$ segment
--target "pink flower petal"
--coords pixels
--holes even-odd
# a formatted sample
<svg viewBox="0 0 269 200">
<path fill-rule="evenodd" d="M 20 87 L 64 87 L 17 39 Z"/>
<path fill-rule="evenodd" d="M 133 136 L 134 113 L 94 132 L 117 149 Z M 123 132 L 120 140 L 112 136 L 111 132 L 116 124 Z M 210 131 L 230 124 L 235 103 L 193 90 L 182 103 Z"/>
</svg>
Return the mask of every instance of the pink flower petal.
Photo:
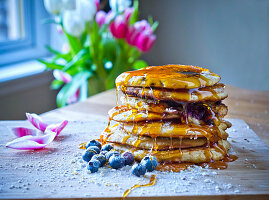
<svg viewBox="0 0 269 200">
<path fill-rule="evenodd" d="M 148 51 L 152 48 L 152 47 L 156 39 L 156 36 L 154 35 L 150 35 L 150 36 L 145 48 L 147 52 Z"/>
<path fill-rule="evenodd" d="M 111 10 L 107 13 L 105 20 L 105 24 L 109 24 L 114 17 L 115 17 L 115 13 Z"/>
<path fill-rule="evenodd" d="M 30 123 L 39 130 L 41 130 L 43 133 L 48 125 L 42 121 L 42 119 L 37 115 L 33 113 L 32 114 L 28 113 L 26 113 L 27 118 Z"/>
<path fill-rule="evenodd" d="M 14 127 L 16 128 L 12 128 L 13 133 L 18 137 L 22 137 L 28 135 L 37 135 L 36 132 L 37 131 L 32 129 L 21 127 Z"/>
<path fill-rule="evenodd" d="M 68 123 L 67 119 L 61 123 L 57 124 L 51 124 L 49 125 L 45 124 L 39 116 L 35 114 L 26 113 L 26 115 L 29 121 L 38 129 L 45 133 L 45 135 L 39 135 L 38 132 L 32 129 L 21 127 L 17 127 L 12 129 L 13 133 L 20 138 L 18 138 L 6 144 L 6 147 L 15 149 L 24 150 L 30 150 L 39 149 L 43 148 L 52 142 L 56 136 L 58 136 L 63 129 L 65 128 Z"/>
<path fill-rule="evenodd" d="M 68 104 L 72 104 L 78 102 L 80 97 L 80 87 L 73 95 L 68 98 L 67 102 Z"/>
<path fill-rule="evenodd" d="M 100 11 L 98 11 L 95 18 L 96 21 L 100 27 L 105 23 L 106 15 L 106 13 L 102 10 Z"/>
<path fill-rule="evenodd" d="M 66 120 L 61 123 L 59 124 L 52 124 L 48 125 L 45 131 L 45 135 L 47 133 L 47 129 L 49 131 L 55 132 L 57 137 L 60 133 L 65 127 L 68 123 L 68 121 Z"/>
<path fill-rule="evenodd" d="M 57 133 L 48 129 L 46 130 L 48 134 L 41 136 L 36 136 L 28 135 L 23 137 L 17 138 L 14 140 L 6 144 L 6 147 L 15 149 L 24 150 L 30 150 L 39 149 L 43 148 L 49 144 L 53 141 L 57 134 Z"/>
<path fill-rule="evenodd" d="M 100 9 L 100 0 L 96 0 L 94 1 L 96 8 L 96 10 L 99 11 Z"/>
<path fill-rule="evenodd" d="M 63 83 L 67 83 L 71 82 L 72 78 L 73 77 L 69 74 L 60 70 L 57 70 L 57 69 L 53 71 L 53 74 L 56 80 L 59 80 L 65 82 Z"/>
<path fill-rule="evenodd" d="M 63 34 L 64 33 L 62 27 L 59 25 L 57 25 L 56 28 L 59 34 Z"/>
<path fill-rule="evenodd" d="M 120 39 L 120 38 L 124 38 L 126 36 L 127 30 L 128 27 L 125 19 L 122 15 L 118 15 L 115 19 L 110 25 L 110 32 L 112 33 L 113 37 Z"/>
<path fill-rule="evenodd" d="M 134 11 L 134 8 L 133 7 L 129 7 L 125 9 L 124 14 L 126 21 L 130 21 L 129 20 Z"/>
</svg>

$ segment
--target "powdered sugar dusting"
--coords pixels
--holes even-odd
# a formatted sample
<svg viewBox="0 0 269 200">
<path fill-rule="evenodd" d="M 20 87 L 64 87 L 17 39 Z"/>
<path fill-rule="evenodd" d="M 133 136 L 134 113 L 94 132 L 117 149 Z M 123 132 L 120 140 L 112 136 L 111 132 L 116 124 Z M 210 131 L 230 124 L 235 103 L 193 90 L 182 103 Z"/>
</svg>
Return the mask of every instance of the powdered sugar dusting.
<svg viewBox="0 0 269 200">
<path fill-rule="evenodd" d="M 253 137 L 247 137 L 248 141 L 237 136 L 239 131 L 244 131 L 244 135 L 254 134 L 242 120 L 231 120 L 233 126 L 230 131 L 230 140 L 234 153 L 240 157 L 235 162 L 229 163 L 228 170 L 221 170 L 205 169 L 198 166 L 190 167 L 186 170 L 178 173 L 155 171 L 151 173 L 147 172 L 145 177 L 136 177 L 130 173 L 131 166 L 126 166 L 118 170 L 112 169 L 107 166 L 100 168 L 98 172 L 93 174 L 88 171 L 86 167 L 86 163 L 81 158 L 83 150 L 77 148 L 80 143 L 97 138 L 107 123 L 101 121 L 83 122 L 71 122 L 53 144 L 49 145 L 46 149 L 34 151 L 18 151 L 10 149 L 6 149 L 2 144 L 0 147 L 0 152 L 4 152 L 3 162 L 0 163 L 0 192 L 2 197 L 15 198 L 43 198 L 52 197 L 56 198 L 81 197 L 118 197 L 122 196 L 125 190 L 130 188 L 135 184 L 139 183 L 144 184 L 148 183 L 152 174 L 156 175 L 157 181 L 154 186 L 139 188 L 132 191 L 130 196 L 169 196 L 192 195 L 216 195 L 223 194 L 256 193 L 253 189 L 256 186 L 251 181 L 243 182 L 238 175 L 241 169 L 248 170 L 257 173 L 263 167 L 258 164 L 261 162 L 255 162 L 249 155 L 255 155 L 255 148 L 261 148 L 261 145 L 256 145 L 257 141 L 257 136 Z M 6 137 L 7 141 L 13 137 L 10 132 Z M 264 187 L 269 187 L 267 182 L 263 182 Z"/>
</svg>

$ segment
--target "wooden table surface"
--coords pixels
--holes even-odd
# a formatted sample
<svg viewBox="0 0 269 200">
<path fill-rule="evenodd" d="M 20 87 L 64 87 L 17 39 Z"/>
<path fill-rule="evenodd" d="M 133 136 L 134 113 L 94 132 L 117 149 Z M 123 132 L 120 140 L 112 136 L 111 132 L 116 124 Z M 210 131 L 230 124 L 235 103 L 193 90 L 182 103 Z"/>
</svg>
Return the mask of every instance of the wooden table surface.
<svg viewBox="0 0 269 200">
<path fill-rule="evenodd" d="M 60 121 L 66 119 L 72 121 L 61 136 L 48 147 L 46 149 L 34 152 L 20 151 L 5 148 L 5 144 L 14 137 L 8 130 L 12 127 L 26 124 L 30 124 L 25 121 L 0 122 L 0 131 L 3 136 L 0 142 L 0 156 L 2 160 L 0 167 L 0 198 L 29 198 L 40 199 L 63 198 L 94 198 L 108 197 L 112 198 L 121 196 L 124 191 L 118 191 L 118 182 L 122 184 L 122 188 L 126 189 L 133 185 L 137 180 L 130 182 L 126 175 L 120 177 L 121 173 L 129 174 L 130 169 L 125 172 L 121 170 L 117 171 L 118 175 L 114 176 L 110 168 L 106 168 L 102 169 L 102 173 L 107 179 L 101 178 L 99 173 L 93 174 L 89 174 L 79 171 L 72 172 L 78 168 L 71 167 L 75 165 L 81 166 L 80 160 L 76 158 L 75 164 L 69 164 L 79 150 L 76 145 L 87 140 L 90 136 L 96 138 L 106 125 L 105 120 L 108 120 L 107 111 L 116 105 L 116 99 L 115 90 L 111 90 L 92 97 L 82 102 L 41 114 L 45 121 Z M 163 175 L 158 173 L 158 181 L 154 187 L 149 187 L 144 191 L 149 191 L 148 195 L 153 194 L 154 197 L 148 199 L 162 198 L 177 199 L 238 199 L 242 200 L 251 199 L 268 199 L 269 177 L 269 147 L 269 92 L 262 92 L 246 90 L 228 86 L 227 90 L 229 94 L 229 98 L 224 102 L 229 108 L 229 118 L 237 118 L 237 119 L 231 120 L 235 127 L 229 129 L 230 141 L 234 150 L 239 157 L 237 161 L 230 163 L 228 169 L 215 172 L 217 176 L 211 172 L 210 179 L 215 180 L 211 186 L 211 189 L 201 194 L 201 190 L 195 192 L 191 190 L 179 194 L 156 190 L 156 188 L 169 183 L 174 187 L 176 182 L 181 190 L 187 186 L 181 177 L 181 173 Z M 203 173 L 199 172 L 192 183 L 188 183 L 192 189 L 202 185 L 200 181 L 209 177 L 200 177 Z M 112 191 L 107 187 L 112 185 L 113 176 L 117 184 L 115 192 Z M 226 190 L 227 183 L 232 183 L 232 189 Z M 88 181 L 95 176 L 97 183 Z M 134 191 L 133 196 L 141 196 L 139 192 Z M 252 130 L 267 144 L 264 144 L 255 134 Z M 251 129 L 246 125 L 243 121 L 238 119 L 242 119 L 246 121 Z M 215 191 L 217 186 L 223 188 L 219 191 Z M 192 172 L 185 177 L 193 176 Z M 130 177 L 136 180 L 136 177 L 132 176 Z M 237 187 L 240 192 L 236 193 Z M 104 180 L 110 183 L 102 182 Z M 130 199 L 139 199 L 135 197 Z M 144 199 L 143 196 L 139 198 Z"/>
<path fill-rule="evenodd" d="M 228 93 L 229 97 L 223 101 L 228 106 L 229 110 L 227 118 L 234 118 L 241 119 L 245 120 L 258 136 L 269 146 L 269 91 L 256 91 L 243 89 L 231 86 L 225 86 Z M 81 102 L 68 106 L 45 113 L 42 116 L 47 120 L 65 120 L 63 119 L 74 120 L 87 121 L 94 117 L 107 118 L 107 113 L 109 109 L 116 105 L 116 93 L 114 89 L 99 94 L 89 98 L 85 101 Z"/>
</svg>

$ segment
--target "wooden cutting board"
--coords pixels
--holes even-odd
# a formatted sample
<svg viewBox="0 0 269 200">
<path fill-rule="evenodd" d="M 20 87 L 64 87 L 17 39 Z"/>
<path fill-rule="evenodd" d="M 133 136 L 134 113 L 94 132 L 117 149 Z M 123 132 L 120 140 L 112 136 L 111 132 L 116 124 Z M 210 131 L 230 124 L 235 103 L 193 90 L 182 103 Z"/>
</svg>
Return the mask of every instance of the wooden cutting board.
<svg viewBox="0 0 269 200">
<path fill-rule="evenodd" d="M 229 131 L 233 154 L 236 154 L 239 158 L 235 162 L 229 163 L 228 169 L 224 170 L 201 169 L 199 166 L 179 173 L 165 172 L 159 172 L 147 173 L 145 177 L 141 178 L 136 177 L 130 174 L 130 167 L 125 167 L 119 170 L 113 170 L 107 167 L 103 167 L 96 174 L 88 174 L 80 155 L 84 151 L 78 149 L 78 145 L 93 138 L 97 138 L 106 125 L 106 122 L 99 119 L 92 119 L 91 121 L 85 122 L 76 121 L 70 122 L 58 138 L 54 141 L 45 149 L 36 151 L 20 151 L 6 148 L 5 144 L 16 137 L 11 133 L 10 128 L 17 126 L 24 126 L 31 127 L 29 123 L 25 121 L 4 121 L 0 122 L 0 154 L 1 158 L 0 167 L 0 198 L 7 199 L 54 199 L 64 198 L 73 199 L 77 198 L 96 199 L 120 199 L 124 191 L 137 183 L 147 183 L 151 175 L 155 174 L 157 178 L 156 184 L 150 187 L 138 188 L 132 191 L 127 199 L 172 199 L 269 199 L 269 149 L 260 139 L 248 126 L 243 120 L 235 119 L 231 119 L 233 126 Z"/>
</svg>

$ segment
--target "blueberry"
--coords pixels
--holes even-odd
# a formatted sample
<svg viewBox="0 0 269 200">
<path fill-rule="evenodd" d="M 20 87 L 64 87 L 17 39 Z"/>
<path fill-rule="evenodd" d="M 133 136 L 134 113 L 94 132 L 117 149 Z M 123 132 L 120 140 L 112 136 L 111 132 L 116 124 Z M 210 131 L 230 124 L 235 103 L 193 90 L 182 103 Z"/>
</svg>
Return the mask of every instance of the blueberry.
<svg viewBox="0 0 269 200">
<path fill-rule="evenodd" d="M 156 169 L 157 165 L 157 161 L 156 157 L 152 156 L 145 156 L 141 161 L 141 162 L 140 164 L 146 167 L 147 171 L 151 172 Z"/>
<path fill-rule="evenodd" d="M 134 157 L 132 153 L 127 151 L 125 152 L 121 155 L 125 160 L 125 165 L 132 165 L 134 161 Z"/>
<path fill-rule="evenodd" d="M 146 172 L 146 167 L 140 164 L 134 164 L 132 167 L 131 171 L 133 175 L 134 174 L 136 176 L 141 177 L 139 176 L 144 176 Z"/>
<path fill-rule="evenodd" d="M 112 155 L 120 156 L 120 153 L 116 151 L 109 151 L 106 155 L 106 159 L 109 160 Z"/>
<path fill-rule="evenodd" d="M 107 156 L 105 155 L 110 151 L 103 150 L 105 151 L 101 151 L 100 154 Z"/>
<path fill-rule="evenodd" d="M 87 149 L 87 150 L 90 149 L 96 152 L 96 154 L 99 154 L 100 153 L 100 149 L 96 146 L 89 146 Z"/>
<path fill-rule="evenodd" d="M 106 156 L 101 154 L 97 154 L 99 155 L 94 155 L 92 158 L 92 160 L 96 159 L 96 160 L 100 161 L 100 165 L 101 163 L 100 167 L 104 166 L 106 163 Z"/>
<path fill-rule="evenodd" d="M 87 149 L 87 151 L 86 149 L 82 155 L 82 159 L 87 162 L 89 162 L 94 155 L 97 154 L 95 150 L 89 149 Z"/>
<path fill-rule="evenodd" d="M 109 151 L 113 149 L 113 146 L 110 144 L 105 144 L 104 146 L 103 144 L 101 151 Z"/>
<path fill-rule="evenodd" d="M 90 146 L 97 146 L 100 150 L 101 148 L 101 143 L 95 140 L 92 140 L 86 144 L 86 149 Z"/>
<path fill-rule="evenodd" d="M 92 160 L 88 162 L 88 164 L 87 169 L 91 171 L 91 173 L 93 173 L 97 172 L 99 168 L 101 165 L 100 161 L 96 159 L 92 159 Z"/>
<path fill-rule="evenodd" d="M 117 169 L 122 168 L 125 164 L 125 159 L 123 157 L 115 155 L 112 155 L 109 159 L 109 164 L 113 169 Z"/>
</svg>

